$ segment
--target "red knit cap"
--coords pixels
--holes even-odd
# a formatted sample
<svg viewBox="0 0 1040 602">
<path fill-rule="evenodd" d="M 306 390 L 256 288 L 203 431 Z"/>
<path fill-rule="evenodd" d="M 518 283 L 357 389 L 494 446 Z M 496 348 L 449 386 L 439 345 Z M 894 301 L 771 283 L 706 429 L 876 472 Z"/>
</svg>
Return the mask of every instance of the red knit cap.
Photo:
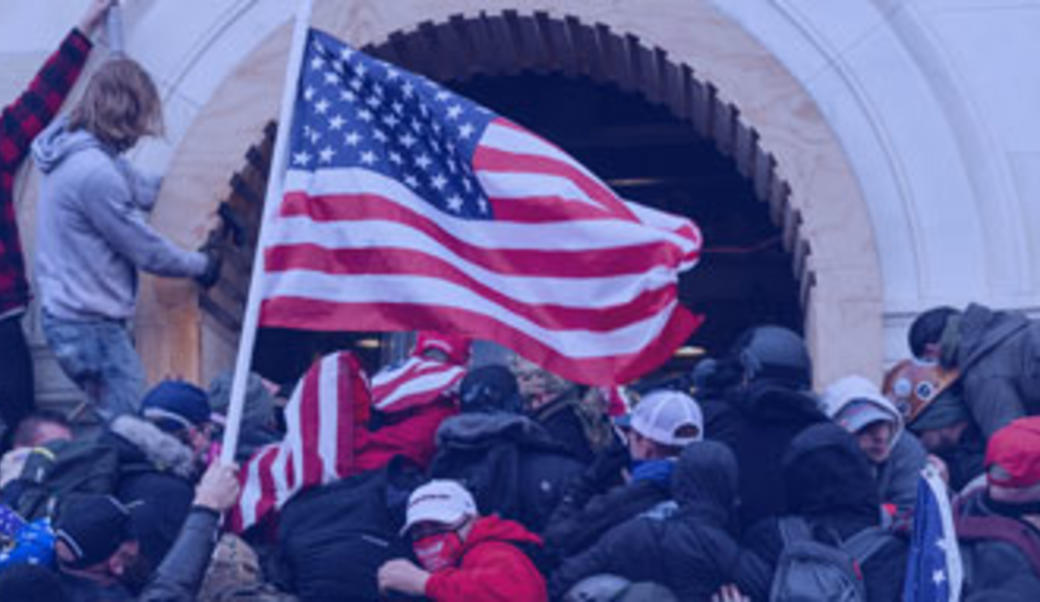
<svg viewBox="0 0 1040 602">
<path fill-rule="evenodd" d="M 467 364 L 469 356 L 470 339 L 463 336 L 429 331 L 423 331 L 418 333 L 413 355 L 419 355 L 428 350 L 434 349 L 442 351 L 452 363 L 459 365 Z"/>
<path fill-rule="evenodd" d="M 1040 484 L 1040 416 L 1018 419 L 996 432 L 988 442 L 985 461 L 987 469 L 994 465 L 998 465 L 1007 476 L 988 471 L 988 484 L 1005 487 L 1024 488 Z"/>
</svg>

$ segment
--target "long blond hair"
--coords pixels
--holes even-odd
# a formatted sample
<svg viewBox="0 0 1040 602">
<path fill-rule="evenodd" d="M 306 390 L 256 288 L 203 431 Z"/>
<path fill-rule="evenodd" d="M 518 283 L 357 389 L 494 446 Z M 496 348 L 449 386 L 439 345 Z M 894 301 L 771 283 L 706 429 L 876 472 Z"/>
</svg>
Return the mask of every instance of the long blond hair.
<svg viewBox="0 0 1040 602">
<path fill-rule="evenodd" d="M 69 130 L 83 129 L 91 133 L 101 141 L 114 147 L 121 152 L 133 146 L 140 137 L 147 135 L 161 135 L 164 130 L 161 102 L 156 86 L 146 71 L 136 62 L 127 58 L 117 58 L 105 62 L 93 74 L 82 97 L 70 114 Z"/>
</svg>

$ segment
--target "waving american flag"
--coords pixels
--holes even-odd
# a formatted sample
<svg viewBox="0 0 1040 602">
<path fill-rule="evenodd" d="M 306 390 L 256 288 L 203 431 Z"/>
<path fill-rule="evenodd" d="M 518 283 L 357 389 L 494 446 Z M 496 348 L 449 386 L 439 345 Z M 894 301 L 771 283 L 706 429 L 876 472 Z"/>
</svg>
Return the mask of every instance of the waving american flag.
<svg viewBox="0 0 1040 602">
<path fill-rule="evenodd" d="M 261 325 L 314 330 L 434 330 L 463 333 L 497 342 L 559 374 L 581 383 L 608 384 L 632 380 L 662 363 L 700 322 L 677 303 L 678 273 L 696 264 L 702 240 L 693 222 L 621 200 L 595 176 L 556 147 L 494 113 L 422 77 L 368 57 L 328 35 L 314 30 L 309 33 L 296 99 L 282 201 L 266 237 Z"/>
</svg>

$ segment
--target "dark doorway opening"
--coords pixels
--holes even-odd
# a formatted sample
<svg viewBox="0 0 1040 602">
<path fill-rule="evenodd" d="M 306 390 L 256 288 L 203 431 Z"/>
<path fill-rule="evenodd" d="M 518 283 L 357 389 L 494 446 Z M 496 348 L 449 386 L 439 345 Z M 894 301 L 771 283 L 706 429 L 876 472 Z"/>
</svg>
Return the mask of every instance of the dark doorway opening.
<svg viewBox="0 0 1040 602">
<path fill-rule="evenodd" d="M 802 331 L 803 314 L 799 300 L 799 284 L 793 273 L 791 255 L 783 249 L 780 228 L 771 221 L 768 206 L 756 197 L 751 182 L 739 173 L 733 160 L 719 152 L 714 142 L 699 136 L 692 124 L 677 119 L 667 107 L 650 103 L 638 93 L 625 92 L 610 84 L 558 74 L 523 74 L 500 76 L 479 75 L 463 81 L 446 83 L 454 90 L 485 105 L 559 145 L 613 187 L 624 198 L 695 219 L 704 234 L 705 248 L 700 264 L 682 276 L 680 283 L 681 298 L 685 306 L 708 319 L 687 343 L 711 355 L 722 353 L 744 328 L 769 322 Z M 690 355 L 680 356 L 662 370 L 678 370 L 690 364 Z"/>
</svg>

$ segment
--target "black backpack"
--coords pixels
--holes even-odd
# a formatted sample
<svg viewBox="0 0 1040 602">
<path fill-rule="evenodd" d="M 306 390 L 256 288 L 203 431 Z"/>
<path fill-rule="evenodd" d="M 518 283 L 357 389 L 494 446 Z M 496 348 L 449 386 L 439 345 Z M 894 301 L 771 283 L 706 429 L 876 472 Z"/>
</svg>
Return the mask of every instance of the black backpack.
<svg viewBox="0 0 1040 602">
<path fill-rule="evenodd" d="M 16 481 L 17 499 L 13 500 L 13 508 L 23 517 L 30 521 L 47 516 L 54 516 L 60 512 L 60 506 L 76 495 L 93 494 L 111 494 L 115 491 L 121 471 L 119 456 L 115 448 L 93 439 L 78 439 L 69 441 L 54 441 L 33 449 L 28 456 L 20 477 Z"/>
<path fill-rule="evenodd" d="M 319 602 L 365 602 L 382 600 L 377 581 L 377 568 L 390 559 L 411 556 L 409 541 L 398 534 L 405 521 L 407 500 L 412 490 L 425 480 L 420 470 L 398 455 L 386 466 L 304 491 L 293 497 L 280 512 L 278 528 L 278 552 L 286 588 L 299 595 L 302 600 Z"/>
<path fill-rule="evenodd" d="M 481 515 L 496 514 L 503 518 L 516 520 L 535 533 L 542 530 L 563 494 L 564 486 L 580 474 L 585 467 L 569 454 L 568 450 L 548 435 L 540 425 L 525 417 L 502 414 L 483 414 L 475 413 L 456 416 L 445 420 L 438 432 L 438 450 L 429 468 L 430 477 L 458 480 L 472 494 Z"/>
<path fill-rule="evenodd" d="M 870 527 L 845 540 L 835 539 L 833 543 L 824 542 L 816 538 L 810 525 L 800 517 L 784 517 L 779 519 L 779 527 L 784 546 L 775 573 L 769 598 L 770 602 L 866 602 L 868 598 L 861 567 L 875 554 L 895 537 L 880 527 Z"/>
</svg>

